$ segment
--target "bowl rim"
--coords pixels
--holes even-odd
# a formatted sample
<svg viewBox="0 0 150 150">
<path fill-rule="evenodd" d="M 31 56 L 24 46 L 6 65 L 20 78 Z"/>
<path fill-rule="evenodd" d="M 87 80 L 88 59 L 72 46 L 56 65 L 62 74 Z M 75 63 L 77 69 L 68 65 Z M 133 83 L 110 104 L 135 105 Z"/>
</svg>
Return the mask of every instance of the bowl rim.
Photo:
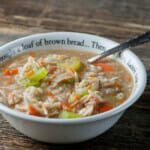
<svg viewBox="0 0 150 150">
<path fill-rule="evenodd" d="M 143 73 L 143 77 L 141 80 L 143 81 L 141 85 L 141 90 L 140 90 L 130 99 L 131 95 L 128 100 L 122 104 L 114 108 L 113 109 L 100 114 L 98 114 L 86 117 L 73 119 L 64 119 L 48 118 L 32 116 L 12 109 L 8 107 L 1 103 L 0 104 L 0 112 L 3 114 L 7 114 L 11 116 L 26 120 L 28 120 L 36 122 L 44 123 L 61 124 L 75 124 L 91 122 L 101 120 L 112 116 L 122 112 L 125 110 L 138 100 L 138 99 L 142 94 L 146 86 L 147 79 L 146 70 L 143 64 L 140 60 L 133 52 L 129 50 L 124 50 L 129 52 L 138 64 L 141 70 L 142 75 Z M 0 47 L 0 51 L 5 48 L 12 47 L 10 46 L 18 42 L 32 38 L 36 38 L 36 37 L 49 35 L 56 34 L 74 34 L 84 36 L 92 36 L 97 38 L 101 38 L 111 43 L 120 44 L 116 42 L 106 38 L 92 34 L 76 32 L 48 32 L 50 33 L 45 33 L 35 34 L 23 37 L 12 41 L 5 44 Z"/>
</svg>

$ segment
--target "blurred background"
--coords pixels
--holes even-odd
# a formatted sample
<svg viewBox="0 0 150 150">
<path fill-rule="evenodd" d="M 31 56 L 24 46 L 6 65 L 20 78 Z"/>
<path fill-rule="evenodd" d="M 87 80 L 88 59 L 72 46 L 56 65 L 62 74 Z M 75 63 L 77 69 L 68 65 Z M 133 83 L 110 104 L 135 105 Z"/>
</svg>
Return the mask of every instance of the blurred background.
<svg viewBox="0 0 150 150">
<path fill-rule="evenodd" d="M 91 33 L 109 38 L 118 42 L 122 42 L 126 40 L 150 30 L 150 0 L 0 0 L 0 46 L 8 42 L 27 35 L 38 33 L 57 31 L 69 31 Z M 62 149 L 84 149 L 88 150 L 106 149 L 115 150 L 117 149 L 122 150 L 126 149 L 139 150 L 143 149 L 148 150 L 150 149 L 150 137 L 149 139 L 150 131 L 150 103 L 149 99 L 150 95 L 150 81 L 148 78 L 148 83 L 145 92 L 138 102 L 133 105 L 124 115 L 120 121 L 111 129 L 102 135 L 90 141 L 74 145 L 58 145 L 46 144 L 29 139 L 14 129 L 0 116 L 0 150 L 5 150 L 13 149 L 17 150 L 32 149 L 49 150 Z M 148 77 L 150 77 L 150 44 L 145 44 L 133 49 L 133 50 L 140 58 L 146 66 Z"/>
<path fill-rule="evenodd" d="M 134 36 L 144 32 L 145 31 L 150 30 L 150 1 L 148 0 L 102 0 L 31 0 L 0 0 L 0 33 L 5 35 L 6 34 L 13 35 L 17 37 L 35 33 L 57 31 L 69 31 L 86 32 L 95 34 L 111 38 L 118 41 L 127 39 Z"/>
</svg>

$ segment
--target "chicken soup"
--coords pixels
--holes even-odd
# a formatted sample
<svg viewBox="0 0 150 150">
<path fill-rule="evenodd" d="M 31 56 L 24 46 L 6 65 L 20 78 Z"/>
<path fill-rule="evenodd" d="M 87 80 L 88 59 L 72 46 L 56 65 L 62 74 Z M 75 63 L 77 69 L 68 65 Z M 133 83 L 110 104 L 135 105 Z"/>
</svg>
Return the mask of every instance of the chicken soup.
<svg viewBox="0 0 150 150">
<path fill-rule="evenodd" d="M 0 102 L 15 110 L 31 115 L 50 118 L 60 118 L 64 119 L 85 117 L 105 112 L 110 110 L 116 107 L 126 101 L 130 95 L 132 91 L 133 85 L 133 80 L 131 75 L 129 71 L 119 62 L 111 58 L 107 57 L 96 62 L 92 64 L 87 63 L 87 59 L 96 55 L 96 53 L 87 52 L 83 51 L 71 50 L 49 50 L 45 51 L 39 51 L 27 53 L 24 53 L 15 57 L 4 63 L 0 67 Z"/>
</svg>

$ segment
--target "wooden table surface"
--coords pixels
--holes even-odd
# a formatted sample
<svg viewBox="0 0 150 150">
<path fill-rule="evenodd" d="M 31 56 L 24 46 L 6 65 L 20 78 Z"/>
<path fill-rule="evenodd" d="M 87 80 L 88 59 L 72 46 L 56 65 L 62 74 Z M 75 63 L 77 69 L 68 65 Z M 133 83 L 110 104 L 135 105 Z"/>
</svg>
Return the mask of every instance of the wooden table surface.
<svg viewBox="0 0 150 150">
<path fill-rule="evenodd" d="M 91 33 L 109 38 L 118 42 L 122 42 L 146 31 L 150 30 L 150 0 L 67 0 L 10 0 L 0 0 L 0 45 L 23 36 L 36 33 L 56 31 L 71 31 Z M 97 150 L 142 150 L 140 149 L 149 150 L 150 148 L 150 80 L 148 79 L 147 86 L 144 93 L 138 101 L 131 107 L 127 111 L 114 127 L 102 135 L 91 140 L 82 143 L 70 145 L 61 145 L 49 144 L 38 142 L 27 137 L 17 131 L 9 125 L 7 121 L 0 116 L 0 150 L 58 150 L 67 149 L 69 150 L 74 149 Z M 145 65 L 148 74 L 148 78 L 150 77 L 150 44 L 145 44 L 135 48 L 132 50 L 138 55 Z"/>
</svg>

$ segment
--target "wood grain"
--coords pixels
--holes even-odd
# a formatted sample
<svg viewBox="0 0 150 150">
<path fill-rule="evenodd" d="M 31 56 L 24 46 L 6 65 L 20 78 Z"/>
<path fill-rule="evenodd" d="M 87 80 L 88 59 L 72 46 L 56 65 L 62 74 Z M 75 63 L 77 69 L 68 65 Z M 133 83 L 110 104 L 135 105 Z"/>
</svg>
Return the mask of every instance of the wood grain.
<svg viewBox="0 0 150 150">
<path fill-rule="evenodd" d="M 90 33 L 103 36 L 109 38 L 118 42 L 122 42 L 144 32 L 150 30 L 150 0 L 122 0 L 118 1 L 114 0 L 109 1 L 109 0 L 70 0 L 32 0 L 0 0 L 0 45 L 26 35 L 44 32 L 59 31 L 73 31 Z M 99 150 L 97 149 L 106 150 L 140 150 L 144 148 L 144 150 L 150 150 L 150 99 L 149 101 L 150 93 L 150 44 L 145 44 L 133 49 L 133 50 L 142 60 L 146 68 L 148 75 L 147 87 L 138 102 L 137 102 L 131 107 L 130 107 L 116 125 L 104 134 L 92 140 L 77 144 L 69 145 L 59 145 L 42 143 L 31 139 L 23 135 L 14 129 L 0 115 L 0 150 L 53 150 L 74 149 Z"/>
</svg>

